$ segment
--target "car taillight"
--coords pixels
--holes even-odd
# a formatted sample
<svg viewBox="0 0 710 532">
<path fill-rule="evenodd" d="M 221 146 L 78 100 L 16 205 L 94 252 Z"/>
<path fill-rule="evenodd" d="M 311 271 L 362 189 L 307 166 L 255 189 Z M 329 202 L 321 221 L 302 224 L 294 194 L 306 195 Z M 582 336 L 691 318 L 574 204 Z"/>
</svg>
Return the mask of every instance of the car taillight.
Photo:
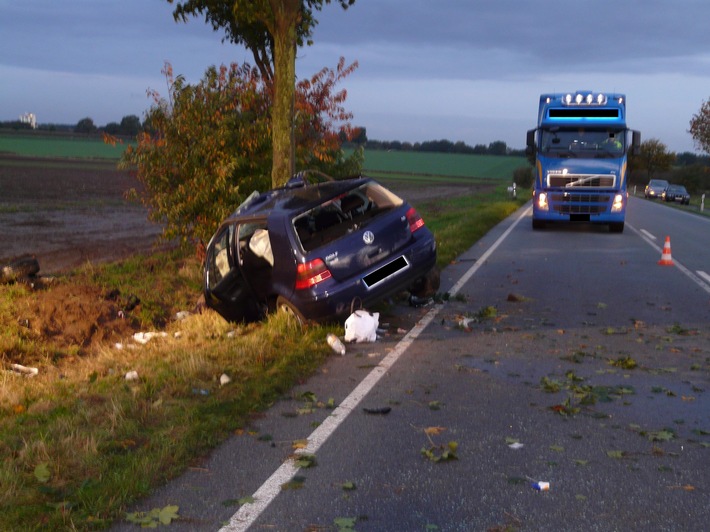
<svg viewBox="0 0 710 532">
<path fill-rule="evenodd" d="M 331 277 L 331 274 L 322 259 L 319 258 L 303 264 L 298 264 L 297 269 L 297 274 L 295 286 L 296 289 L 307 289 Z"/>
<path fill-rule="evenodd" d="M 407 211 L 406 215 L 409 225 L 411 233 L 413 233 L 425 225 L 422 217 L 418 214 L 416 210 L 412 207 Z"/>
</svg>

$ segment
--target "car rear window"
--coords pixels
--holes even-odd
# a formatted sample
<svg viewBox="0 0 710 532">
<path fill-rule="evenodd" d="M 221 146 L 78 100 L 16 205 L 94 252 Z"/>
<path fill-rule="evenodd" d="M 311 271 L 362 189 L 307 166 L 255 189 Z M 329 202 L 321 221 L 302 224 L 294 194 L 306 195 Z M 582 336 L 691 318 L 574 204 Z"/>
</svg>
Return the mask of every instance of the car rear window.
<svg viewBox="0 0 710 532">
<path fill-rule="evenodd" d="M 365 226 L 373 219 L 403 204 L 403 200 L 395 194 L 379 184 L 371 182 L 329 199 L 321 204 L 310 210 L 297 216 L 293 220 L 293 224 L 303 249 L 308 252 L 338 239 L 355 229 Z"/>
</svg>

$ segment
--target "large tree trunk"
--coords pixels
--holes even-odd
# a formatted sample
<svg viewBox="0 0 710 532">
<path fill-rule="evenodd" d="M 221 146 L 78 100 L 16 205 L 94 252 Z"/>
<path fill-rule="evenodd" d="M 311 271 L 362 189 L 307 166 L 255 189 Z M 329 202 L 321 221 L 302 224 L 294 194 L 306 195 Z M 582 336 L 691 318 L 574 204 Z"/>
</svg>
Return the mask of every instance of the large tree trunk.
<svg viewBox="0 0 710 532">
<path fill-rule="evenodd" d="M 273 36 L 274 40 L 274 99 L 272 109 L 272 137 L 273 151 L 272 186 L 277 187 L 286 183 L 294 170 L 292 159 L 293 150 L 292 146 L 293 106 L 295 91 L 296 26 L 300 15 L 300 2 L 296 0 L 271 1 L 274 18 Z"/>
</svg>

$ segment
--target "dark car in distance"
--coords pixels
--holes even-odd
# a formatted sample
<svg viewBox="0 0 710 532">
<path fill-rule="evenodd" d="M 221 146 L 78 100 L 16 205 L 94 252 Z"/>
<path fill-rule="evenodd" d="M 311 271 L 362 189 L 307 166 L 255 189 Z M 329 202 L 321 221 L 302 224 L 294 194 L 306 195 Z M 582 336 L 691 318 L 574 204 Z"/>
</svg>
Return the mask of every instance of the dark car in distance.
<svg viewBox="0 0 710 532">
<path fill-rule="evenodd" d="M 644 194 L 647 199 L 653 199 L 662 197 L 663 192 L 669 185 L 668 181 L 659 179 L 651 179 L 646 187 L 645 186 Z"/>
<path fill-rule="evenodd" d="M 670 184 L 665 190 L 662 194 L 662 199 L 667 202 L 678 202 L 684 205 L 688 205 L 690 201 L 690 196 L 685 187 L 681 185 Z"/>
<path fill-rule="evenodd" d="M 282 187 L 259 194 L 255 192 L 219 227 L 207 246 L 203 287 L 206 305 L 214 309 L 228 321 L 255 321 L 280 308 L 290 311 L 301 321 L 343 321 L 355 309 L 374 304 L 398 292 L 409 290 L 420 297 L 438 288 L 435 239 L 413 207 L 373 179 L 362 176 L 356 178 L 310 184 L 304 174 L 299 174 Z"/>
</svg>

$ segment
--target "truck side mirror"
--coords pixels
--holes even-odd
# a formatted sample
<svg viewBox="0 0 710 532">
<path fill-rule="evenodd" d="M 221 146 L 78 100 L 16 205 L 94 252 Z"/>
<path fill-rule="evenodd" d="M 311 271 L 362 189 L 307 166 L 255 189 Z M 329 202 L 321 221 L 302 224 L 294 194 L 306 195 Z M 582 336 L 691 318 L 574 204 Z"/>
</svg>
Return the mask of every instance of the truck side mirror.
<svg viewBox="0 0 710 532">
<path fill-rule="evenodd" d="M 632 154 L 636 155 L 640 153 L 641 139 L 641 135 L 639 131 L 633 130 L 632 131 Z"/>
<path fill-rule="evenodd" d="M 535 153 L 535 137 L 536 129 L 532 129 L 527 131 L 526 144 L 526 154 L 531 155 Z"/>
</svg>

